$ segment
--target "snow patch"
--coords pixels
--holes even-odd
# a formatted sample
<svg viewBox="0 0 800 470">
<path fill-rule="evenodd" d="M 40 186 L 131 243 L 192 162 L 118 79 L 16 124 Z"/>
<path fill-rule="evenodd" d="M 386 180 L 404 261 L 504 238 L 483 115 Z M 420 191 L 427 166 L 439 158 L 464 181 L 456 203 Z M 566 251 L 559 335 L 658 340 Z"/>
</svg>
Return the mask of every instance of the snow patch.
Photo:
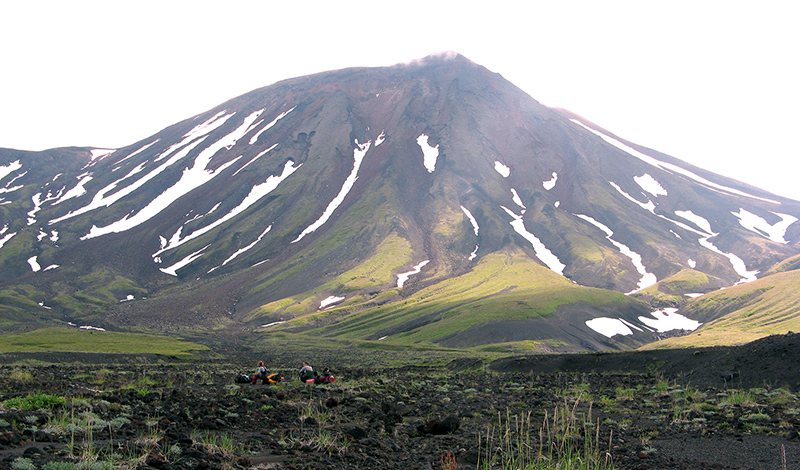
<svg viewBox="0 0 800 470">
<path fill-rule="evenodd" d="M 661 195 L 666 196 L 669 194 L 667 192 L 659 182 L 649 174 L 647 172 L 641 176 L 634 176 L 634 181 L 645 191 L 655 196 L 659 196 Z"/>
<path fill-rule="evenodd" d="M 661 161 L 655 158 L 636 150 L 621 142 L 615 139 L 589 127 L 575 119 L 571 119 L 572 122 L 582 127 L 596 135 L 613 146 L 659 169 L 687 177 L 701 184 L 714 189 L 736 195 L 755 199 L 775 204 L 780 204 L 780 202 L 752 195 L 739 190 L 714 183 L 687 170 L 676 165 Z"/>
<path fill-rule="evenodd" d="M 6 165 L 0 165 L 0 181 L 10 174 L 22 168 L 22 165 L 19 160 L 10 163 Z"/>
<path fill-rule="evenodd" d="M 335 210 L 340 206 L 358 178 L 358 172 L 362 162 L 371 145 L 371 140 L 361 145 L 355 140 L 356 147 L 353 152 L 354 156 L 354 166 L 336 197 L 331 201 L 319 219 L 310 225 L 294 240 L 290 243 L 295 243 L 299 241 L 307 235 L 313 232 L 329 220 Z"/>
<path fill-rule="evenodd" d="M 739 222 L 743 227 L 775 242 L 783 244 L 788 244 L 784 237 L 789 226 L 799 219 L 791 215 L 772 212 L 775 215 L 781 218 L 782 220 L 772 225 L 759 216 L 744 209 L 740 208 L 739 212 L 730 212 L 739 219 Z"/>
<path fill-rule="evenodd" d="M 210 245 L 210 244 L 189 255 L 183 259 L 172 265 L 166 268 L 160 268 L 160 271 L 173 276 L 177 277 L 177 270 L 188 265 L 196 259 L 200 257 L 203 253 Z"/>
<path fill-rule="evenodd" d="M 693 331 L 699 327 L 702 323 L 688 318 L 678 313 L 678 308 L 667 308 L 651 312 L 652 318 L 641 316 L 637 317 L 641 322 L 655 329 L 659 332 L 665 332 L 675 330 L 686 330 Z"/>
<path fill-rule="evenodd" d="M 429 173 L 434 172 L 439 153 L 439 147 L 437 144 L 434 148 L 428 144 L 429 136 L 425 134 L 421 134 L 416 140 L 423 153 L 423 164 Z"/>
<path fill-rule="evenodd" d="M 319 308 L 320 309 L 324 309 L 335 304 L 345 300 L 345 297 L 331 296 L 329 296 L 321 301 Z"/>
<path fill-rule="evenodd" d="M 639 206 L 643 209 L 655 215 L 655 205 L 652 201 L 648 199 L 647 203 L 643 203 L 634 198 L 622 189 L 620 186 L 613 182 L 608 183 L 613 187 L 623 196 L 627 199 L 633 202 Z"/>
<path fill-rule="evenodd" d="M 105 329 L 98 327 L 97 327 L 86 325 L 82 326 L 80 326 L 79 329 L 89 330 L 96 331 L 106 331 Z"/>
<path fill-rule="evenodd" d="M 693 223 L 702 230 L 706 234 L 712 234 L 716 235 L 711 228 L 710 224 L 707 219 L 694 213 L 690 210 L 688 211 L 675 211 L 674 213 L 679 216 Z"/>
<path fill-rule="evenodd" d="M 397 287 L 402 289 L 405 283 L 411 275 L 414 275 L 420 273 L 422 268 L 429 263 L 429 260 L 425 260 L 417 264 L 419 265 L 414 266 L 412 270 L 407 272 L 398 274 L 398 278 Z"/>
<path fill-rule="evenodd" d="M 274 120 L 269 123 L 263 128 L 260 130 L 250 139 L 249 144 L 251 145 L 255 143 L 258 139 L 261 134 L 269 129 L 275 125 L 279 120 L 283 118 L 296 108 L 296 106 L 285 112 L 278 115 Z"/>
<path fill-rule="evenodd" d="M 37 261 L 37 256 L 30 257 L 27 261 L 31 268 L 33 272 L 37 272 L 41 270 L 42 269 L 38 262 Z"/>
<path fill-rule="evenodd" d="M 271 230 L 272 226 L 273 225 L 269 225 L 257 238 L 257 239 L 250 244 L 238 250 L 230 256 L 219 266 L 215 267 L 208 271 L 208 274 L 219 268 L 224 266 L 237 257 L 243 253 L 249 250 L 262 240 L 265 235 Z"/>
<path fill-rule="evenodd" d="M 474 233 L 477 237 L 478 236 L 479 232 L 479 227 L 477 222 L 469 210 L 462 205 L 460 207 L 462 211 L 466 216 L 470 222 L 473 228 Z"/>
<path fill-rule="evenodd" d="M 521 208 L 526 210 L 526 208 L 517 192 L 514 188 L 511 188 L 510 190 L 512 194 L 512 201 L 516 204 Z M 524 210 L 523 210 L 522 214 L 524 214 Z"/>
<path fill-rule="evenodd" d="M 606 238 L 624 255 L 629 258 L 635 267 L 638 273 L 642 276 L 637 284 L 637 288 L 625 295 L 629 295 L 651 286 L 657 283 L 657 277 L 653 274 L 648 272 L 642 261 L 642 257 L 625 245 L 613 239 L 613 232 L 606 226 L 598 221 L 587 215 L 579 214 L 574 214 L 578 217 L 586 221 L 600 229 L 606 234 Z"/>
<path fill-rule="evenodd" d="M 87 193 L 87 191 L 84 187 L 87 183 L 93 179 L 90 172 L 89 174 L 80 175 L 79 178 L 81 178 L 75 187 L 68 191 L 59 199 L 52 205 L 57 205 L 67 200 L 79 197 Z"/>
<path fill-rule="evenodd" d="M 114 149 L 95 148 L 90 150 L 91 155 L 90 160 L 93 162 L 104 158 L 113 153 L 116 150 Z"/>
<path fill-rule="evenodd" d="M 748 271 L 743 260 L 734 254 L 723 252 L 708 240 L 720 234 L 712 231 L 710 224 L 705 218 L 695 214 L 691 211 L 675 211 L 675 214 L 692 222 L 703 230 L 703 232 L 696 230 L 684 225 L 683 227 L 688 229 L 700 235 L 698 243 L 702 246 L 729 259 L 734 271 L 742 277 L 736 284 L 751 282 L 757 279 L 758 270 L 752 271 Z M 665 220 L 672 220 L 667 218 Z"/>
<path fill-rule="evenodd" d="M 15 236 L 17 232 L 10 232 L 1 237 L 0 240 L 0 248 L 2 248 L 9 240 Z M 4 226 L 2 231 L 0 231 L 0 235 L 3 235 L 6 231 L 8 227 Z"/>
<path fill-rule="evenodd" d="M 688 259 L 687 262 L 688 266 L 693 269 L 695 269 L 697 265 L 696 261 L 692 259 Z"/>
<path fill-rule="evenodd" d="M 266 328 L 284 323 L 287 321 L 277 321 L 275 322 L 270 323 L 262 325 L 261 324 L 261 328 Z"/>
<path fill-rule="evenodd" d="M 610 338 L 617 334 L 625 336 L 626 335 L 633 335 L 633 332 L 627 324 L 619 319 L 604 317 L 600 317 L 585 321 L 587 326 L 596 332 Z"/>
<path fill-rule="evenodd" d="M 509 178 L 511 172 L 510 168 L 499 161 L 495 161 L 494 164 L 494 168 L 499 174 L 505 178 Z"/>
<path fill-rule="evenodd" d="M 545 190 L 550 190 L 554 188 L 556 184 L 558 178 L 558 174 L 555 172 L 552 173 L 552 177 L 549 181 L 544 181 L 542 184 Z"/>
<path fill-rule="evenodd" d="M 274 190 L 282 182 L 295 172 L 302 164 L 295 167 L 293 161 L 290 160 L 285 163 L 282 173 L 278 176 L 270 175 L 263 183 L 253 186 L 247 196 L 234 208 L 218 220 L 195 231 L 183 238 L 180 237 L 180 232 L 173 236 L 169 243 L 153 255 L 154 257 L 159 255 L 165 251 L 172 249 L 205 234 L 226 222 L 232 219 L 246 210 Z"/>
<path fill-rule="evenodd" d="M 515 213 L 504 206 L 500 206 L 508 215 L 512 217 L 511 225 L 517 233 L 527 240 L 533 246 L 536 257 L 546 265 L 549 269 L 563 276 L 563 271 L 566 266 L 534 235 L 526 229 L 521 215 L 516 215 Z"/>
<path fill-rule="evenodd" d="M 88 234 L 80 239 L 86 239 L 95 238 L 110 233 L 117 233 L 128 230 L 150 219 L 165 209 L 177 199 L 208 182 L 223 172 L 237 160 L 234 160 L 222 165 L 214 171 L 207 169 L 213 156 L 221 149 L 232 147 L 247 131 L 250 125 L 258 116 L 259 111 L 246 117 L 239 127 L 207 147 L 195 158 L 193 166 L 189 168 L 185 168 L 179 181 L 155 198 L 145 207 L 132 217 L 125 217 L 104 227 L 98 227 L 93 225 Z"/>
<path fill-rule="evenodd" d="M 477 222 L 469 210 L 462 205 L 461 208 L 464 213 L 470 221 L 472 225 L 473 229 L 475 235 L 478 236 L 479 232 L 479 227 Z M 477 251 L 479 247 L 477 243 L 475 248 L 469 256 L 467 260 L 472 261 L 477 255 Z"/>
</svg>

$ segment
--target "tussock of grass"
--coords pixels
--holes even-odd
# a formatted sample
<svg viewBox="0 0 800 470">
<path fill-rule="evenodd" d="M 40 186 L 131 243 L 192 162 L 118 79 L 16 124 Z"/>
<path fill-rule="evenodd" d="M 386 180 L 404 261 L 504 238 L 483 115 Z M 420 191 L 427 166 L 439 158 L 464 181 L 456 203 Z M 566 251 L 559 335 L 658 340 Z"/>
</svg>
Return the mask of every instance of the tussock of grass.
<svg viewBox="0 0 800 470">
<path fill-rule="evenodd" d="M 537 428 L 533 421 L 531 412 L 513 416 L 507 412 L 505 417 L 499 415 L 497 427 L 487 429 L 486 434 L 481 436 L 478 467 L 485 470 L 498 468 L 507 469 L 546 470 L 610 470 L 614 468 L 609 453 L 604 449 L 600 439 L 600 424 L 591 422 L 591 402 L 587 411 L 579 410 L 583 403 L 579 398 L 571 404 L 566 400 L 554 409 L 552 413 L 546 412 L 542 424 Z"/>
</svg>

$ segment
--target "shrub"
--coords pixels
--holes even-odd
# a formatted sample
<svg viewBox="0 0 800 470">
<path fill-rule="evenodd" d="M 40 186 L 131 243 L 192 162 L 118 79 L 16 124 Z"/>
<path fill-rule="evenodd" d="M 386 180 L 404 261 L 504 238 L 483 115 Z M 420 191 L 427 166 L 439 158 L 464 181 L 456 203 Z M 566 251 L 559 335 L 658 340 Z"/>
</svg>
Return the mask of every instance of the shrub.
<svg viewBox="0 0 800 470">
<path fill-rule="evenodd" d="M 32 410 L 51 409 L 55 407 L 64 405 L 66 401 L 64 398 L 53 395 L 45 394 L 35 394 L 24 397 L 15 397 L 4 401 L 3 404 L 8 407 L 24 410 Z"/>
</svg>

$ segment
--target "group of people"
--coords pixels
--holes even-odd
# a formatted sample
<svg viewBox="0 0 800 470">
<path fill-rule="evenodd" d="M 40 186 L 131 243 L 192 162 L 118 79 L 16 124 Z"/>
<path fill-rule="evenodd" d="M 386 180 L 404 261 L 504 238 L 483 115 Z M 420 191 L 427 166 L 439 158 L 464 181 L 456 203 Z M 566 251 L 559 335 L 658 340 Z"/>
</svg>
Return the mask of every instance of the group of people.
<svg viewBox="0 0 800 470">
<path fill-rule="evenodd" d="M 326 366 L 321 374 L 317 374 L 309 363 L 304 361 L 299 372 L 299 379 L 301 382 L 321 384 L 334 382 L 335 380 L 330 371 Z M 252 384 L 256 384 L 259 379 L 265 384 L 270 383 L 278 383 L 286 380 L 283 376 L 277 373 L 269 374 L 263 362 L 259 361 L 256 373 L 252 378 Z"/>
</svg>

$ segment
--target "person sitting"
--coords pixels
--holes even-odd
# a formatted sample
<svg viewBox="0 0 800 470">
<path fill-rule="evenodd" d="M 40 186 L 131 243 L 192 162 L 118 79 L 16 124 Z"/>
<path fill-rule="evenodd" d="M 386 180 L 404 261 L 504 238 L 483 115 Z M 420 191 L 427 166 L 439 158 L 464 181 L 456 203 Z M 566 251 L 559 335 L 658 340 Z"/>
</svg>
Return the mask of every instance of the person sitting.
<svg viewBox="0 0 800 470">
<path fill-rule="evenodd" d="M 320 375 L 316 376 L 314 380 L 316 384 L 321 384 L 334 382 L 335 380 L 330 371 L 329 368 L 326 367 Z"/>
<path fill-rule="evenodd" d="M 304 361 L 302 366 L 299 372 L 299 380 L 302 382 L 307 382 L 314 379 L 316 375 L 313 369 L 308 362 Z"/>
<path fill-rule="evenodd" d="M 257 370 L 256 374 L 252 378 L 252 384 L 256 384 L 259 379 L 261 379 L 262 383 L 266 383 L 268 374 L 267 375 L 267 370 L 263 362 L 264 361 L 259 361 Z"/>
</svg>

